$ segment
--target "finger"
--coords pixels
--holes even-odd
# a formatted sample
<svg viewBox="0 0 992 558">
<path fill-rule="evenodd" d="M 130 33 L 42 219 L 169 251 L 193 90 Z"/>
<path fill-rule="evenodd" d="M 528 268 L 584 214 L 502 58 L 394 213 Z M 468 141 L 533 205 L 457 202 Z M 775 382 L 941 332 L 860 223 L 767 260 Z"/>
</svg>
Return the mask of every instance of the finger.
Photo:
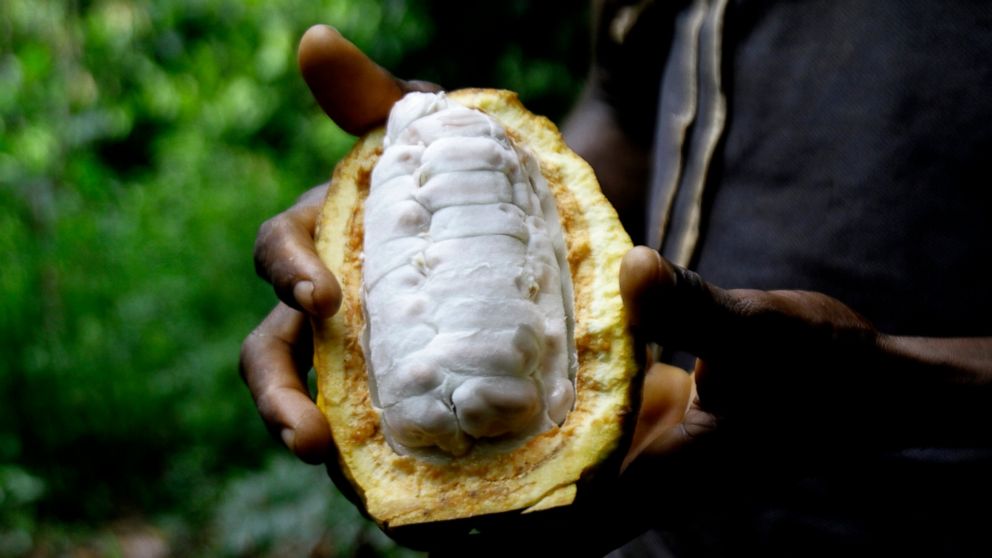
<svg viewBox="0 0 992 558">
<path fill-rule="evenodd" d="M 275 291 L 280 300 L 289 306 L 315 317 L 329 317 L 338 310 L 342 297 L 341 288 L 335 277 L 324 265 L 317 254 L 314 241 L 314 231 L 327 187 L 326 185 L 308 191 L 294 206 L 263 223 L 256 240 L 254 251 L 255 268 L 258 275 L 273 285 Z"/>
<path fill-rule="evenodd" d="M 756 354 L 770 347 L 796 352 L 806 351 L 815 343 L 828 348 L 840 341 L 853 345 L 875 346 L 877 334 L 870 322 L 846 305 L 823 293 L 795 290 L 766 291 L 750 289 L 725 290 L 708 283 L 697 274 L 667 261 L 654 250 L 641 246 L 630 250 L 622 260 L 620 279 L 621 292 L 631 326 L 649 340 L 690 352 L 706 360 L 726 354 Z"/>
<path fill-rule="evenodd" d="M 649 312 L 645 312 L 645 307 L 653 302 L 651 298 L 654 294 L 654 290 L 674 285 L 675 278 L 670 267 L 664 265 L 662 258 L 658 252 L 643 246 L 637 246 L 630 250 L 622 259 L 619 278 L 622 297 L 630 325 L 636 328 L 642 328 L 642 323 L 650 320 Z"/>
<path fill-rule="evenodd" d="M 310 367 L 307 355 L 312 354 L 312 341 L 307 320 L 304 315 L 280 303 L 248 337 L 243 344 L 240 361 L 240 372 L 254 399 L 259 412 L 266 425 L 273 433 L 278 434 L 287 447 L 306 463 L 321 463 L 327 459 L 332 443 L 330 430 L 325 418 L 310 398 L 303 376 Z"/>
<path fill-rule="evenodd" d="M 630 449 L 622 464 L 621 471 L 625 470 L 630 463 L 646 451 L 650 450 L 655 453 L 674 448 L 671 433 L 683 419 L 688 408 L 693 387 L 692 377 L 683 369 L 656 362 L 645 375 L 640 409 Z"/>
<path fill-rule="evenodd" d="M 318 103 L 329 117 L 348 133 L 359 135 L 384 122 L 393 104 L 409 91 L 435 91 L 440 89 L 435 85 L 425 82 L 405 82 L 396 78 L 369 58 L 335 29 L 326 25 L 315 25 L 306 31 L 301 40 L 298 51 L 298 61 L 303 77 Z"/>
<path fill-rule="evenodd" d="M 621 263 L 620 280 L 621 293 L 632 329 L 646 340 L 657 342 L 665 346 L 687 351 L 705 359 L 714 352 L 720 353 L 737 338 L 734 334 L 743 331 L 741 316 L 746 308 L 751 291 L 726 291 L 707 283 L 696 273 L 670 263 L 649 247 L 639 246 L 628 252 Z"/>
</svg>

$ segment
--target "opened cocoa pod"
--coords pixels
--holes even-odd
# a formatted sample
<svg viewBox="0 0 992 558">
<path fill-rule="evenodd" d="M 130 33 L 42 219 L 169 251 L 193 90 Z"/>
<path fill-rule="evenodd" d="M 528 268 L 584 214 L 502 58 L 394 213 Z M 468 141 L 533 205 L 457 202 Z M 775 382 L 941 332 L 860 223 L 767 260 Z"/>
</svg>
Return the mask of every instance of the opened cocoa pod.
<svg viewBox="0 0 992 558">
<path fill-rule="evenodd" d="M 407 525 L 521 514 L 572 504 L 595 472 L 618 467 L 636 416 L 637 368 L 632 341 L 626 328 L 618 282 L 619 261 L 632 245 L 612 206 L 604 199 L 591 168 L 567 147 L 554 124 L 527 111 L 511 91 L 471 89 L 438 94 L 410 93 L 395 105 L 386 127 L 366 134 L 337 166 L 318 224 L 317 247 L 321 258 L 342 284 L 343 302 L 336 316 L 314 323 L 318 402 L 331 427 L 342 473 L 375 521 L 388 530 Z"/>
</svg>

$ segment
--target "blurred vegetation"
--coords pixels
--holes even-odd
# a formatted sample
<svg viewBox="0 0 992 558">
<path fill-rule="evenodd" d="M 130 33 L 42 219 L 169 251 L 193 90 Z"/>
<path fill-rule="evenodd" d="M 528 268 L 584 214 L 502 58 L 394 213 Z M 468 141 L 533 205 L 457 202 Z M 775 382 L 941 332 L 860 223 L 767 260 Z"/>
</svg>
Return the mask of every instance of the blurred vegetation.
<svg viewBox="0 0 992 558">
<path fill-rule="evenodd" d="M 267 435 L 236 372 L 239 343 L 276 300 L 267 286 L 254 276 L 250 253 L 258 225 L 312 185 L 323 181 L 353 140 L 321 115 L 295 71 L 297 37 L 312 23 L 329 22 L 397 75 L 434 81 L 447 87 L 494 86 L 517 90 L 532 109 L 558 119 L 566 112 L 584 76 L 588 50 L 586 2 L 343 0 L 331 1 L 135 0 L 2 0 L 0 8 L 0 278 L 0 556 L 129 555 L 137 548 L 182 556 L 264 556 L 394 554 L 398 551 L 336 494 L 321 470 L 296 463 Z"/>
</svg>

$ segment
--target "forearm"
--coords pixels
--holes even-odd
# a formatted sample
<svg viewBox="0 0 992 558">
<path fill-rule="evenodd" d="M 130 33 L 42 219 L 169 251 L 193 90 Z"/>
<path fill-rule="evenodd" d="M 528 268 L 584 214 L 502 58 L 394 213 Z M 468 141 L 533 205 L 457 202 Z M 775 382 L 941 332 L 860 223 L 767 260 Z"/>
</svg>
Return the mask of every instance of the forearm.
<svg viewBox="0 0 992 558">
<path fill-rule="evenodd" d="M 882 335 L 879 339 L 884 382 L 893 387 L 882 397 L 890 397 L 894 410 L 892 418 L 902 423 L 905 439 L 942 444 L 984 444 L 992 442 L 992 338 L 931 338 Z"/>
</svg>

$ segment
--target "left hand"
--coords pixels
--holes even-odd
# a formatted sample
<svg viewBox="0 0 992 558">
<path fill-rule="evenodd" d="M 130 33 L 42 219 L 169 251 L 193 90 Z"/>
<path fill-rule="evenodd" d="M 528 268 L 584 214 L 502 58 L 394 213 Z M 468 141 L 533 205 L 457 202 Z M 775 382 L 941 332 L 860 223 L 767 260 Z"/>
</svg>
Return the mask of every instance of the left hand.
<svg viewBox="0 0 992 558">
<path fill-rule="evenodd" d="M 924 364 L 893 352 L 893 338 L 879 333 L 867 319 L 837 300 L 820 293 L 805 291 L 724 290 L 709 284 L 693 272 L 668 263 L 654 250 L 639 246 L 627 254 L 621 268 L 621 289 L 632 328 L 641 339 L 698 356 L 695 373 L 680 379 L 669 369 L 661 388 L 691 394 L 674 403 L 665 398 L 656 406 L 649 374 L 638 431 L 628 464 L 640 457 L 670 454 L 719 426 L 734 426 L 737 441 L 747 446 L 769 448 L 788 442 L 788 447 L 829 449 L 867 444 L 875 446 L 901 443 L 928 414 L 915 407 L 927 401 L 927 386 L 908 371 Z M 934 381 L 933 390 L 942 387 Z"/>
<path fill-rule="evenodd" d="M 640 246 L 627 254 L 620 271 L 621 292 L 635 337 L 688 351 L 700 357 L 694 374 L 658 362 L 650 366 L 645 377 L 640 413 L 620 478 L 596 478 L 595 490 L 580 497 L 572 506 L 536 514 L 525 528 L 532 530 L 538 545 L 524 548 L 532 552 L 602 555 L 650 526 L 676 521 L 687 506 L 725 465 L 708 462 L 710 434 L 736 423 L 761 426 L 732 431 L 770 440 L 800 424 L 831 423 L 823 417 L 839 414 L 834 402 L 855 391 L 847 374 L 836 372 L 874 350 L 875 331 L 868 322 L 844 305 L 821 294 L 802 292 L 725 291 L 704 282 L 695 273 L 670 265 L 654 251 Z M 489 531 L 454 542 L 451 555 L 506 555 L 518 547 L 523 535 Z"/>
</svg>

